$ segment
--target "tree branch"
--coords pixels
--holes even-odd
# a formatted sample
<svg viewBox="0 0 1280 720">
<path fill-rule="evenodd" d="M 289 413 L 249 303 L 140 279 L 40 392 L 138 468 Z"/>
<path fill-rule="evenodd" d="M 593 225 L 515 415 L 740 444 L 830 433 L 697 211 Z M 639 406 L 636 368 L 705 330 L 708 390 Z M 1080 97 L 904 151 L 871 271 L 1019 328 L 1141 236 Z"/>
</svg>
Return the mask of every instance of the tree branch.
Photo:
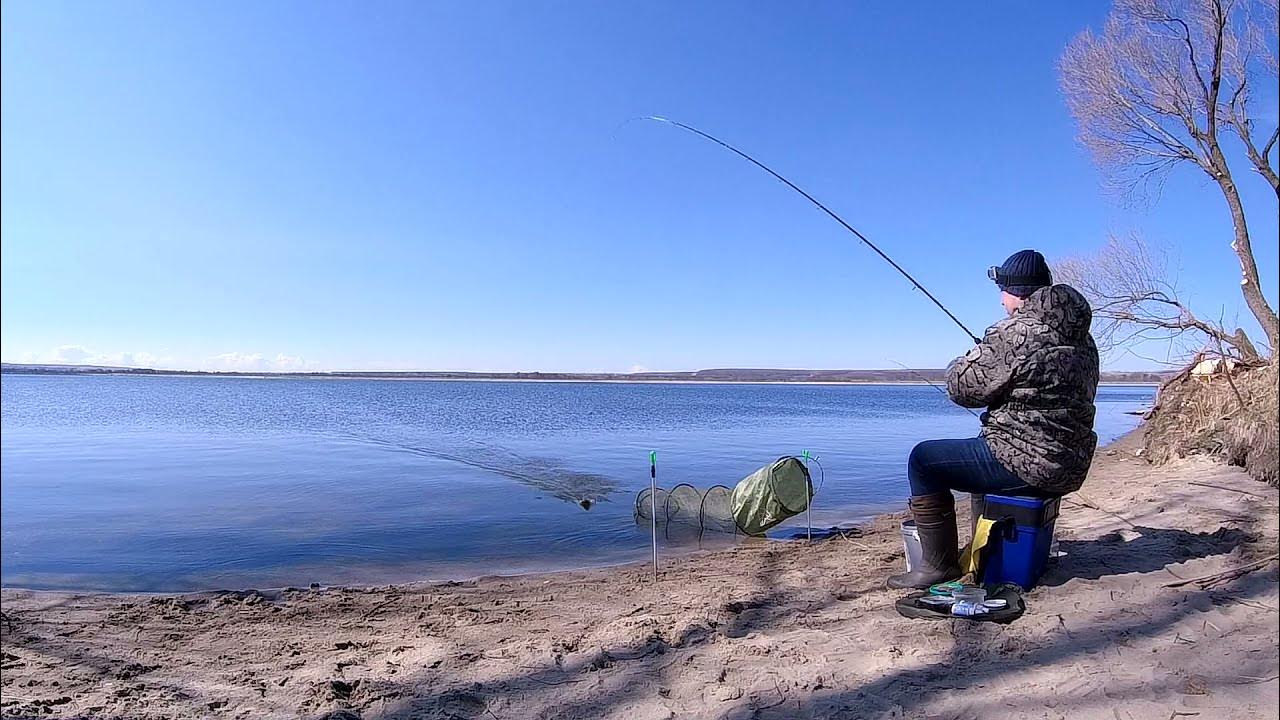
<svg viewBox="0 0 1280 720">
<path fill-rule="evenodd" d="M 1056 264 L 1054 275 L 1061 281 L 1073 285 L 1089 300 L 1094 316 L 1093 332 L 1100 348 L 1106 350 L 1129 349 L 1137 343 L 1168 342 L 1171 355 L 1174 343 L 1185 337 L 1197 337 L 1221 348 L 1230 347 L 1239 358 L 1252 360 L 1258 357 L 1257 350 L 1245 333 L 1238 329 L 1232 332 L 1224 324 L 1203 320 L 1184 302 L 1169 276 L 1167 261 L 1162 254 L 1155 253 L 1140 239 L 1132 237 L 1125 241 L 1113 239 L 1097 254 L 1087 257 L 1068 258 Z"/>
<path fill-rule="evenodd" d="M 1233 228 L 1232 248 L 1240 267 L 1242 296 L 1266 336 L 1269 348 L 1280 346 L 1280 320 L 1263 294 L 1245 211 L 1220 135 L 1224 126 L 1241 137 L 1245 155 L 1280 199 L 1280 180 L 1269 155 L 1280 141 L 1280 131 L 1274 132 L 1259 152 L 1254 141 L 1249 113 L 1253 68 L 1260 66 L 1275 74 L 1275 0 L 1117 0 L 1100 35 L 1084 32 L 1068 45 L 1060 63 L 1063 92 L 1080 129 L 1080 139 L 1092 152 L 1096 161 L 1135 194 L 1161 181 L 1173 167 L 1184 160 L 1195 164 L 1213 179 L 1223 194 Z M 1103 312 L 1124 312 L 1116 323 L 1152 323 L 1167 329 L 1190 329 L 1233 345 L 1243 354 L 1256 354 L 1257 350 L 1242 332 L 1202 322 L 1182 308 L 1131 292 L 1150 290 L 1118 279 L 1112 284 L 1098 283 L 1094 288 L 1119 290 L 1095 295 Z M 1146 282 L 1158 282 L 1159 276 L 1145 275 Z M 1266 11 L 1255 15 L 1249 3 Z"/>
<path fill-rule="evenodd" d="M 1256 171 L 1266 179 L 1280 198 L 1280 178 L 1277 174 L 1276 170 L 1270 167 L 1269 157 L 1270 151 L 1280 134 L 1280 126 L 1274 132 L 1261 152 L 1255 148 L 1246 125 L 1243 129 L 1238 125 L 1234 125 L 1238 134 L 1243 142 L 1248 156 Z"/>
<path fill-rule="evenodd" d="M 1270 138 L 1261 152 L 1261 155 L 1266 159 L 1269 155 L 1271 150 L 1275 145 L 1279 137 L 1280 139 L 1280 127 L 1278 127 L 1272 134 Z"/>
<path fill-rule="evenodd" d="M 1227 22 L 1227 18 L 1220 0 L 1213 0 L 1214 15 L 1214 32 L 1213 57 L 1210 80 L 1210 88 L 1206 100 L 1207 125 L 1206 134 L 1210 142 L 1216 144 L 1217 140 L 1217 122 L 1218 100 L 1221 87 L 1222 75 L 1223 45 Z"/>
</svg>

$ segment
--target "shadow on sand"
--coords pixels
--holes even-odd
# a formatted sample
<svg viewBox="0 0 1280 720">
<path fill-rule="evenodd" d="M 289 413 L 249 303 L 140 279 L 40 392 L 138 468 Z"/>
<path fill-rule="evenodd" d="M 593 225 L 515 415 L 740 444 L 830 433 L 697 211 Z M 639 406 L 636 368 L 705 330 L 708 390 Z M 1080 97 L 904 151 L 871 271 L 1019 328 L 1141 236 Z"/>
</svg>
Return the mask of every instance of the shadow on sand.
<svg viewBox="0 0 1280 720">
<path fill-rule="evenodd" d="M 1059 586 L 1072 579 L 1096 580 L 1107 576 L 1151 572 L 1163 569 L 1169 565 L 1217 555 L 1229 554 L 1243 543 L 1250 541 L 1250 537 L 1245 531 L 1223 527 L 1211 533 L 1194 533 L 1178 529 L 1165 529 L 1136 526 L 1130 529 L 1110 533 L 1095 540 L 1081 541 L 1062 540 L 1058 546 L 1065 555 L 1049 567 L 1041 581 L 1043 585 L 1054 587 Z"/>
<path fill-rule="evenodd" d="M 1275 582 L 1275 571 L 1242 577 L 1217 590 L 1198 593 L 1196 602 L 1175 603 L 1148 615 L 1136 616 L 1120 606 L 1100 622 L 1015 642 L 1012 651 L 1001 640 L 1008 629 L 981 623 L 953 623 L 951 633 L 955 643 L 925 667 L 893 669 L 861 685 L 846 689 L 787 694 L 780 687 L 778 698 L 750 696 L 723 708 L 721 717 L 739 720 L 766 718 L 858 718 L 885 713 L 908 713 L 927 705 L 951 690 L 1002 681 L 1015 681 L 1020 669 L 1075 660 L 1163 634 L 1186 618 L 1227 599 L 1245 599 L 1266 594 Z M 317 715 L 327 719 L 401 720 L 426 717 L 473 718 L 497 716 L 489 709 L 501 699 L 508 710 L 534 703 L 560 685 L 578 683 L 591 689 L 556 704 L 554 713 L 528 717 L 591 718 L 619 712 L 646 699 L 665 678 L 682 671 L 679 659 L 714 633 L 730 639 L 795 625 L 798 602 L 771 580 L 784 558 L 768 557 L 748 580 L 749 593 L 723 605 L 730 617 L 720 626 L 689 628 L 678 637 L 664 638 L 655 634 L 642 646 L 609 648 L 575 662 L 519 671 L 482 683 L 459 683 L 443 693 L 414 694 L 412 678 L 395 688 L 402 700 L 381 713 Z M 1061 542 L 1067 554 L 1045 579 L 1051 587 L 1075 578 L 1093 579 L 1116 574 L 1153 572 L 1173 563 L 1228 553 L 1249 540 L 1248 534 L 1224 527 L 1210 534 L 1136 526 L 1137 536 L 1108 535 L 1097 540 Z M 1071 706 L 1082 711 L 1129 698 L 1150 697 L 1152 684 L 1136 678 L 1109 683 L 1105 695 L 1091 687 Z M 970 698 L 963 716 L 1000 716 L 1041 710 L 1063 698 L 1028 694 L 1011 707 L 1006 699 L 992 706 Z M 832 593 L 819 607 L 880 589 L 875 582 L 851 593 Z M 1227 686 L 1244 668 L 1232 668 L 1221 677 L 1206 678 L 1211 686 Z M 1167 679 L 1168 692 L 1177 692 L 1176 680 Z M 637 682 L 640 675 L 654 682 Z"/>
</svg>

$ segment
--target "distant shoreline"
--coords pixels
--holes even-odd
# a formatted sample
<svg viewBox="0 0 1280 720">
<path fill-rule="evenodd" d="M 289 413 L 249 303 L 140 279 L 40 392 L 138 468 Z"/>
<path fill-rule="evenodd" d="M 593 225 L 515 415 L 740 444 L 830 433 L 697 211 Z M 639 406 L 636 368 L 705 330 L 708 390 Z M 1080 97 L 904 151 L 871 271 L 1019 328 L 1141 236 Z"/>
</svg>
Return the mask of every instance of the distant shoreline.
<svg viewBox="0 0 1280 720">
<path fill-rule="evenodd" d="M 925 385 L 946 383 L 946 371 L 942 369 L 874 370 L 715 369 L 683 372 L 625 373 L 558 373 L 526 372 L 510 373 L 430 372 L 240 372 L 186 371 L 90 366 L 29 365 L 5 363 L 0 368 L 1 375 L 175 377 L 240 378 L 247 379 L 384 380 L 409 381 L 648 384 L 865 385 Z M 1102 384 L 1156 386 L 1168 376 L 1168 372 L 1111 372 L 1102 374 Z"/>
<path fill-rule="evenodd" d="M 246 374 L 238 373 L 82 373 L 60 372 L 5 372 L 0 375 L 30 375 L 50 377 L 176 377 L 219 379 L 344 381 L 371 380 L 405 382 L 469 382 L 502 383 L 676 385 L 795 385 L 818 386 L 935 386 L 944 381 L 901 380 L 836 380 L 826 381 L 804 380 L 758 380 L 634 379 L 544 378 L 471 377 L 423 377 L 344 375 Z M 1158 387 L 1161 383 L 1153 381 L 1104 380 L 1099 386 L 1129 386 Z"/>
</svg>

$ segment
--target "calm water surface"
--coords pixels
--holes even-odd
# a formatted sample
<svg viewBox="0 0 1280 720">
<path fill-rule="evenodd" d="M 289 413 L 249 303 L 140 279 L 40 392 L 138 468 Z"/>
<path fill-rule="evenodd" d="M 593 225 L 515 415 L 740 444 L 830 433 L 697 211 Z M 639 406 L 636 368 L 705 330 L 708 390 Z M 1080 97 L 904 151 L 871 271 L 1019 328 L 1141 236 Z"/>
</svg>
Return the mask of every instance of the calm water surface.
<svg viewBox="0 0 1280 720">
<path fill-rule="evenodd" d="M 3 537 L 0 579 L 6 586 L 147 591 L 443 579 L 625 562 L 647 556 L 648 528 L 633 521 L 633 496 L 648 483 L 648 450 L 659 451 L 659 484 L 729 485 L 781 455 L 811 450 L 825 467 L 825 482 L 814 501 L 815 526 L 854 522 L 899 505 L 906 495 L 905 460 L 911 445 L 926 438 L 975 435 L 978 421 L 929 386 L 630 384 L 5 375 L 2 386 L 0 517 Z M 1100 389 L 1097 429 L 1104 442 L 1135 427 L 1139 418 L 1126 413 L 1149 405 L 1154 388 L 1113 386 Z"/>
</svg>

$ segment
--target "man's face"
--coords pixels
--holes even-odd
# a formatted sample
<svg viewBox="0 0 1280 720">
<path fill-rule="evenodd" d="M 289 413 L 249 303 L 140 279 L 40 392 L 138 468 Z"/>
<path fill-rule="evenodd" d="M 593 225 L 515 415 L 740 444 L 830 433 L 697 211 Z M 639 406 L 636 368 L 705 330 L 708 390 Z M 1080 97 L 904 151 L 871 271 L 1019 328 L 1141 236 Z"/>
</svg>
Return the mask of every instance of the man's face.
<svg viewBox="0 0 1280 720">
<path fill-rule="evenodd" d="M 1002 290 L 1001 293 L 1001 302 L 1008 315 L 1012 315 L 1017 310 L 1024 305 L 1025 300 Z"/>
</svg>

